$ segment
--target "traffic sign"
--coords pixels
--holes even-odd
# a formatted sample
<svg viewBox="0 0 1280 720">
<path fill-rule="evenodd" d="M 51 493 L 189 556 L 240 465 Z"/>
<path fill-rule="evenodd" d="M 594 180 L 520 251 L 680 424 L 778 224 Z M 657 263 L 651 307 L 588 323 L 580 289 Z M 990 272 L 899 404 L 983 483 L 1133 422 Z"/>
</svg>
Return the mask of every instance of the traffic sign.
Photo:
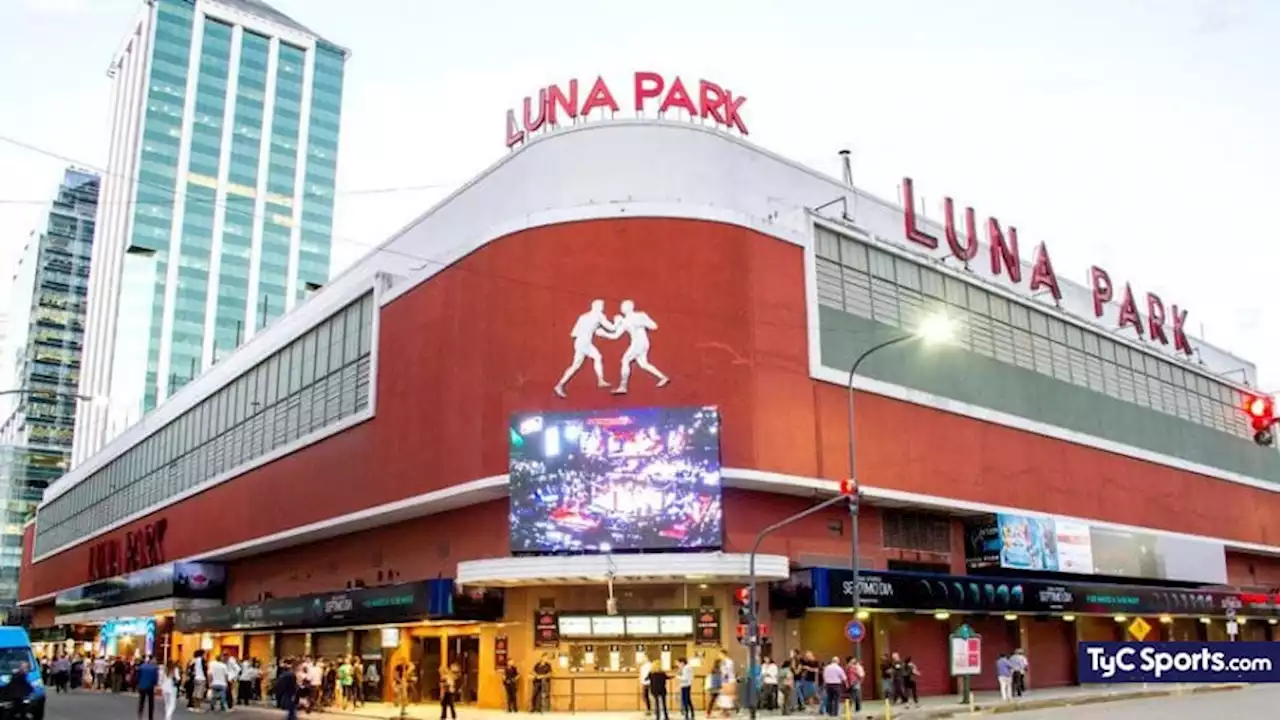
<svg viewBox="0 0 1280 720">
<path fill-rule="evenodd" d="M 845 636 L 852 642 L 859 643 L 865 638 L 866 632 L 865 625 L 860 621 L 855 619 L 848 622 L 845 627 Z"/>
<path fill-rule="evenodd" d="M 1150 625 L 1142 618 L 1138 616 L 1128 627 L 1128 631 L 1134 638 L 1140 642 L 1144 640 L 1148 636 L 1152 629 Z"/>
</svg>

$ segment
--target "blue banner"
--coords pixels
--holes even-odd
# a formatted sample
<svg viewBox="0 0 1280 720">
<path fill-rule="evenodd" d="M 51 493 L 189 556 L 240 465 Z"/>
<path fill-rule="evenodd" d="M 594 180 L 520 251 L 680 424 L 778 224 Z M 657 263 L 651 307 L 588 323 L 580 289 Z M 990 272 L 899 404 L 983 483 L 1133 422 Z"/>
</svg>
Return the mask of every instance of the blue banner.
<svg viewBox="0 0 1280 720">
<path fill-rule="evenodd" d="M 1280 682 L 1280 642 L 1080 642 L 1078 646 L 1078 677 L 1080 683 L 1213 683 L 1226 682 L 1271 683 Z"/>
</svg>

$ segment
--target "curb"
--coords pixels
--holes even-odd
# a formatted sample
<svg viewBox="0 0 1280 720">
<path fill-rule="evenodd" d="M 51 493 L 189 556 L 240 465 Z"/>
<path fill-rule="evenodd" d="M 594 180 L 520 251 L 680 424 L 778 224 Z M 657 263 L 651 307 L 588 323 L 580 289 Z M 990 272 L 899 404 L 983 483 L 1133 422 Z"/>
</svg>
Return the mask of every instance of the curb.
<svg viewBox="0 0 1280 720">
<path fill-rule="evenodd" d="M 903 717 L 927 719 L 949 718 L 976 715 L 994 715 L 1046 709 L 1100 704 L 1123 701 L 1231 691 L 1244 689 L 1249 685 L 1241 683 L 1197 686 L 1189 688 L 1152 689 L 1129 691 L 1115 691 L 1080 697 L 1064 697 L 1022 701 L 1011 704 L 989 705 L 975 705 L 973 714 L 966 708 L 930 711 L 917 715 Z M 867 718 L 881 718 L 882 716 L 868 715 Z"/>
<path fill-rule="evenodd" d="M 1177 687 L 1127 691 L 1115 690 L 1077 697 L 1061 697 L 1018 701 L 1010 704 L 975 704 L 972 714 L 967 707 L 954 706 L 946 709 L 894 712 L 890 717 L 905 720 L 937 720 L 960 717 L 1004 714 L 1047 709 L 1101 704 L 1124 701 L 1241 690 L 1250 686 L 1242 682 L 1216 685 L 1199 685 L 1192 687 Z M 373 720 L 399 720 L 398 714 L 388 715 L 330 710 L 326 713 L 332 716 Z M 854 719 L 884 720 L 884 714 L 864 712 Z M 250 705 L 252 709 L 265 710 L 272 709 L 265 705 Z"/>
</svg>

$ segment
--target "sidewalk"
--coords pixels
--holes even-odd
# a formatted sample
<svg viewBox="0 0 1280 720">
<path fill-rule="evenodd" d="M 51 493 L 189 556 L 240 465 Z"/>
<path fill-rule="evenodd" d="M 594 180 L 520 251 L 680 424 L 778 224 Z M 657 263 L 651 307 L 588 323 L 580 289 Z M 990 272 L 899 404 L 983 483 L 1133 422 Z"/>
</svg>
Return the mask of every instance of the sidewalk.
<svg viewBox="0 0 1280 720">
<path fill-rule="evenodd" d="M 977 714 L 992 714 L 1186 694 L 1237 690 L 1248 686 L 1244 684 L 1166 684 L 1125 685 L 1072 687 L 1029 692 L 1023 699 L 1003 703 L 996 692 L 974 692 L 973 711 Z M 959 703 L 957 696 L 936 696 L 923 698 L 919 708 L 892 707 L 892 717 L 907 720 L 920 720 L 968 715 L 971 707 Z M 515 713 L 525 718 L 535 717 L 550 720 L 641 720 L 644 716 L 637 712 L 556 712 L 541 714 Z M 375 703 L 345 713 L 329 709 L 325 716 L 369 718 L 387 720 L 402 717 L 398 708 L 386 703 Z M 464 707 L 459 710 L 459 717 L 468 720 L 498 720 L 512 715 L 499 710 Z M 419 720 L 437 720 L 440 706 L 427 704 L 408 707 L 403 717 Z M 884 702 L 873 701 L 863 705 L 862 713 L 855 716 L 855 720 L 881 720 L 886 717 Z M 759 716 L 774 719 L 787 718 L 819 720 L 822 716 L 812 712 L 783 716 L 774 712 L 761 712 Z M 747 714 L 740 711 L 736 716 L 737 720 L 746 720 Z M 672 718 L 679 720 L 678 711 Z M 700 712 L 697 720 L 704 720 Z"/>
</svg>

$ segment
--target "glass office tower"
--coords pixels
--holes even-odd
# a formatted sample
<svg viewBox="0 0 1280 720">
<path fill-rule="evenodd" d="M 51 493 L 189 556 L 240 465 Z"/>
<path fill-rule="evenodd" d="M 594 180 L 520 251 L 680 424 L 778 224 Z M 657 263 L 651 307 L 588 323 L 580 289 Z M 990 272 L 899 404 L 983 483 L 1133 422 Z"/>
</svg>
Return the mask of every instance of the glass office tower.
<svg viewBox="0 0 1280 720">
<path fill-rule="evenodd" d="M 86 458 L 173 393 L 328 280 L 343 71 L 347 53 L 259 0 L 148 0 L 134 30 L 111 64 L 113 96 L 110 151 L 91 284 L 82 394 L 110 398 L 106 406 L 80 408 L 73 465 Z"/>
<path fill-rule="evenodd" d="M 71 455 L 92 252 L 100 186 L 98 175 L 68 168 L 42 228 L 32 232 L 18 262 L 9 299 L 9 322 L 4 344 L 4 373 L 0 389 L 25 391 L 0 397 L 0 491 L 3 495 L 3 523 L 0 527 L 0 613 L 15 604 L 24 523 L 41 499 L 45 488 L 66 471 Z"/>
</svg>

